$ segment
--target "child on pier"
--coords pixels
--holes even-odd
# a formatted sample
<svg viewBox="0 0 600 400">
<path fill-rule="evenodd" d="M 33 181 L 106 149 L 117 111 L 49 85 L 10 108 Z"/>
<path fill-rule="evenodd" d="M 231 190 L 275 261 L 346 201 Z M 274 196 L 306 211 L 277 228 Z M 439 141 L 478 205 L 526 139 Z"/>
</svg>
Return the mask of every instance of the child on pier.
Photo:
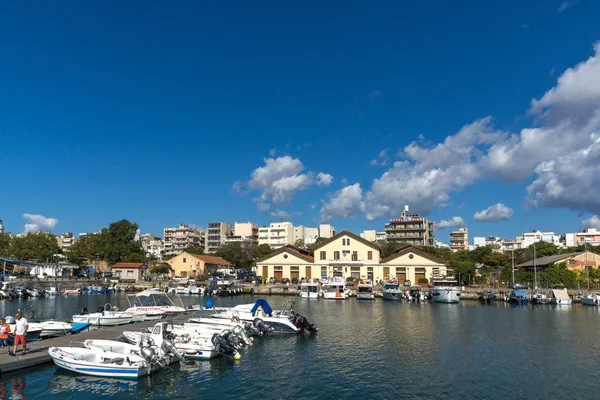
<svg viewBox="0 0 600 400">
<path fill-rule="evenodd" d="M 2 318 L 0 321 L 0 347 L 9 347 L 8 336 L 9 338 L 10 327 L 6 322 L 6 318 Z"/>
</svg>

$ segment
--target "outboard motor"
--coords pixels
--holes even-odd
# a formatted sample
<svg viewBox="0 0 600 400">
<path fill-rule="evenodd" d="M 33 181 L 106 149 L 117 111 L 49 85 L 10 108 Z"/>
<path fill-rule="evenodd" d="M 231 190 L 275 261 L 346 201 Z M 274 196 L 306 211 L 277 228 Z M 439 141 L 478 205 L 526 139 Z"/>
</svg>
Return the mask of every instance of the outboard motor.
<svg viewBox="0 0 600 400">
<path fill-rule="evenodd" d="M 261 336 L 262 333 L 255 327 L 254 327 L 252 323 L 248 322 L 247 321 L 244 325 L 244 328 L 248 336 Z"/>
<path fill-rule="evenodd" d="M 307 319 L 303 316 L 299 314 L 295 314 L 292 321 L 295 326 L 303 332 L 306 330 L 309 332 L 316 332 L 319 330 L 314 325 L 309 323 Z"/>
<path fill-rule="evenodd" d="M 239 354 L 229 341 L 228 342 L 227 338 L 232 332 L 226 330 L 218 334 L 214 334 L 211 340 L 217 352 L 218 353 L 225 356 L 236 359 L 239 359 Z"/>
<path fill-rule="evenodd" d="M 261 334 L 268 334 L 273 332 L 274 328 L 266 324 L 265 324 L 263 320 L 259 318 L 255 318 L 253 322 L 255 328 L 257 328 Z"/>
<path fill-rule="evenodd" d="M 244 331 L 244 330 L 241 325 L 236 325 L 233 329 L 233 333 L 240 339 L 242 343 L 249 346 L 252 345 L 252 340 L 248 337 Z"/>
<path fill-rule="evenodd" d="M 97 307 L 97 313 L 103 313 L 104 311 L 104 307 Z"/>
<path fill-rule="evenodd" d="M 85 307 L 81 309 L 80 314 L 80 315 L 84 315 L 88 314 L 88 309 Z"/>
<path fill-rule="evenodd" d="M 163 339 L 162 345 L 161 346 L 161 350 L 166 354 L 170 354 L 172 355 L 180 361 L 183 359 L 183 355 L 179 352 L 175 346 L 171 341 L 167 339 Z"/>
</svg>

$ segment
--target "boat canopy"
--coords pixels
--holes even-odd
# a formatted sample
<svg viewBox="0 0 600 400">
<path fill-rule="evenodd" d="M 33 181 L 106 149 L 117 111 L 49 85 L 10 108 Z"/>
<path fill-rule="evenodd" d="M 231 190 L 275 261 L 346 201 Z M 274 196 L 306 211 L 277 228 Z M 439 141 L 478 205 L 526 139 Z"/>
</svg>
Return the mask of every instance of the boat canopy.
<svg viewBox="0 0 600 400">
<path fill-rule="evenodd" d="M 517 289 L 513 290 L 513 292 L 516 297 L 527 297 L 527 291 L 525 290 L 520 289 Z"/>
<path fill-rule="evenodd" d="M 273 312 L 270 306 L 266 300 L 262 299 L 258 299 L 251 310 L 251 313 L 254 315 L 257 309 L 260 307 L 262 308 L 263 312 L 269 316 L 272 316 L 272 312 Z"/>
<path fill-rule="evenodd" d="M 552 292 L 553 297 L 559 300 L 566 300 L 570 299 L 568 294 L 567 290 L 563 289 L 553 289 Z"/>
</svg>

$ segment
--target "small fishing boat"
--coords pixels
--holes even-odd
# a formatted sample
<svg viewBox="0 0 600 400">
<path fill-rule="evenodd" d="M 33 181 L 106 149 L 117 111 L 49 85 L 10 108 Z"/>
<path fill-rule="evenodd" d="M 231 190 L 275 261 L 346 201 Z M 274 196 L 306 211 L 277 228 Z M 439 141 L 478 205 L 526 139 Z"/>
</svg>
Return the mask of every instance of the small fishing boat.
<svg viewBox="0 0 600 400">
<path fill-rule="evenodd" d="M 156 289 L 147 289 L 139 293 L 131 295 L 127 295 L 127 299 L 130 307 L 124 311 L 128 313 L 146 313 L 145 320 L 155 320 L 160 319 L 168 315 L 180 314 L 188 311 L 183 305 L 180 298 L 176 296 L 177 303 L 166 293 Z"/>
<path fill-rule="evenodd" d="M 596 306 L 600 306 L 600 294 L 598 293 L 593 293 L 588 295 L 581 298 L 582 302 L 583 305 Z"/>
<path fill-rule="evenodd" d="M 531 304 L 542 305 L 547 304 L 549 303 L 549 299 L 547 295 L 543 293 L 537 292 L 533 294 L 532 295 L 530 300 Z"/>
<path fill-rule="evenodd" d="M 138 379 L 149 374 L 152 370 L 152 365 L 144 357 L 137 355 L 133 355 L 124 356 L 123 354 L 100 350 L 94 350 L 86 348 L 66 347 L 50 347 L 48 353 L 57 366 L 71 371 L 88 375 L 127 379 Z"/>
<path fill-rule="evenodd" d="M 94 326 L 111 326 L 122 325 L 130 323 L 134 317 L 134 315 L 130 313 L 124 312 L 112 311 L 112 307 L 108 303 L 104 308 L 100 307 L 95 313 L 89 313 L 85 307 L 80 314 L 72 316 L 72 322 L 89 323 Z"/>
<path fill-rule="evenodd" d="M 301 289 L 300 293 L 300 297 L 305 298 L 311 298 L 315 299 L 319 297 L 320 287 L 320 285 L 318 281 L 307 281 L 309 282 L 304 282 L 300 284 Z"/>
<path fill-rule="evenodd" d="M 529 304 L 528 303 L 528 294 L 526 290 L 520 289 L 513 289 L 510 293 L 509 295 L 508 302 L 512 304 L 523 305 Z"/>
<path fill-rule="evenodd" d="M 362 300 L 374 300 L 375 297 L 373 291 L 373 284 L 371 280 L 362 280 L 358 283 L 357 290 L 357 299 Z"/>
</svg>

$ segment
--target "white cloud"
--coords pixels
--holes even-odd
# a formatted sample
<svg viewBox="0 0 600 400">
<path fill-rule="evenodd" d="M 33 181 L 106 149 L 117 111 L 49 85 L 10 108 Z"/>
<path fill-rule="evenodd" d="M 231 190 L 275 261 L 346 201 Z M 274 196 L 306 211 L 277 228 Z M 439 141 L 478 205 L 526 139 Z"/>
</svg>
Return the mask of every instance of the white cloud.
<svg viewBox="0 0 600 400">
<path fill-rule="evenodd" d="M 290 218 L 290 214 L 287 212 L 283 210 L 279 210 L 272 212 L 270 215 L 275 218 L 281 221 L 284 220 L 289 220 Z"/>
<path fill-rule="evenodd" d="M 588 219 L 582 221 L 582 226 L 585 228 L 593 228 L 600 229 L 600 218 L 596 215 L 594 215 Z"/>
<path fill-rule="evenodd" d="M 558 14 L 559 13 L 563 13 L 565 11 L 569 8 L 576 4 L 576 1 L 566 1 L 562 3 L 561 4 L 557 9 Z"/>
<path fill-rule="evenodd" d="M 446 228 L 449 227 L 457 227 L 466 225 L 462 217 L 458 216 L 454 216 L 449 220 L 441 220 L 440 222 L 436 223 L 436 227 L 440 229 Z"/>
<path fill-rule="evenodd" d="M 44 216 L 37 214 L 29 214 L 25 213 L 27 214 L 23 214 L 23 218 L 30 222 L 24 225 L 25 233 L 36 232 L 43 230 L 51 231 L 58 223 L 58 219 L 52 218 L 48 218 Z"/>
<path fill-rule="evenodd" d="M 382 91 L 378 90 L 373 90 L 369 95 L 369 99 L 372 101 L 378 98 L 382 95 Z"/>
<path fill-rule="evenodd" d="M 387 165 L 389 161 L 389 157 L 387 153 L 389 149 L 383 149 L 379 154 L 377 158 L 370 161 L 370 165 L 373 166 L 383 166 Z"/>
<path fill-rule="evenodd" d="M 322 201 L 322 204 L 320 212 L 322 221 L 326 222 L 334 218 L 348 218 L 365 212 L 365 204 L 363 200 L 363 194 L 359 183 L 355 183 L 355 184 L 347 186 L 335 192 L 331 198 L 327 201 Z"/>
<path fill-rule="evenodd" d="M 332 183 L 334 177 L 331 175 L 326 173 L 320 172 L 316 175 L 316 182 L 317 186 L 323 187 L 328 186 Z"/>
<path fill-rule="evenodd" d="M 474 220 L 479 221 L 487 222 L 502 221 L 509 220 L 513 215 L 513 209 L 510 208 L 501 203 L 497 203 L 480 212 L 476 212 L 473 217 Z"/>
<path fill-rule="evenodd" d="M 343 178 L 342 177 L 341 182 L 343 185 L 347 185 L 348 184 L 348 180 L 345 178 Z"/>
<path fill-rule="evenodd" d="M 426 214 L 447 202 L 451 192 L 460 191 L 480 177 L 480 170 L 475 163 L 481 156 L 480 146 L 492 143 L 506 135 L 491 128 L 491 118 L 487 117 L 465 126 L 455 135 L 447 137 L 444 142 L 429 149 L 416 142 L 411 143 L 400 153 L 406 159 L 398 161 L 379 178 L 374 180 L 370 191 L 366 193 L 367 220 L 398 215 L 408 203 L 415 212 Z"/>
<path fill-rule="evenodd" d="M 276 148 L 271 148 L 269 151 L 270 158 L 271 157 L 275 157 L 275 156 L 277 152 Z"/>
</svg>

